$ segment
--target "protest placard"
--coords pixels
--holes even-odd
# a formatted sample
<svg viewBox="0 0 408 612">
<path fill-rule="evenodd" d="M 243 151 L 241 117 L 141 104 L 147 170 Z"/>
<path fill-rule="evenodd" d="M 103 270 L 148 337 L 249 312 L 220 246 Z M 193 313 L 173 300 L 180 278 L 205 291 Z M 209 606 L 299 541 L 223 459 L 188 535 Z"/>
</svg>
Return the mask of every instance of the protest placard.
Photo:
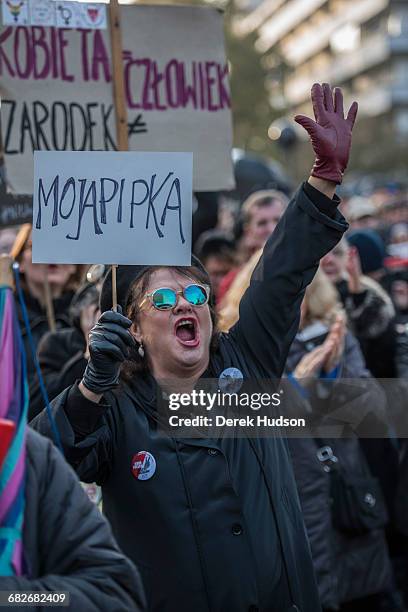
<svg viewBox="0 0 408 612">
<path fill-rule="evenodd" d="M 6 187 L 4 161 L 0 153 L 0 228 L 31 222 L 32 216 L 32 195 L 26 194 L 12 194 L 8 192 Z"/>
<path fill-rule="evenodd" d="M 21 194 L 15 195 L 8 193 L 0 187 L 0 228 L 18 225 L 29 222 L 31 222 L 32 216 L 32 196 Z"/>
<path fill-rule="evenodd" d="M 36 152 L 34 156 L 33 249 L 33 263 L 83 263 L 165 265 L 191 265 L 192 175 L 192 153 L 112 152 Z"/>
<path fill-rule="evenodd" d="M 121 6 L 125 94 L 128 117 L 129 149 L 143 151 L 192 151 L 194 155 L 194 190 L 203 191 L 232 188 L 233 184 L 231 153 L 232 138 L 228 70 L 224 52 L 222 15 L 216 9 L 205 7 L 157 6 Z M 32 150 L 113 151 L 116 146 L 115 116 L 112 89 L 111 52 L 108 31 L 89 28 L 77 29 L 45 27 L 1 26 L 0 31 L 0 92 L 2 96 L 1 121 L 8 182 L 16 193 L 33 193 Z"/>
</svg>

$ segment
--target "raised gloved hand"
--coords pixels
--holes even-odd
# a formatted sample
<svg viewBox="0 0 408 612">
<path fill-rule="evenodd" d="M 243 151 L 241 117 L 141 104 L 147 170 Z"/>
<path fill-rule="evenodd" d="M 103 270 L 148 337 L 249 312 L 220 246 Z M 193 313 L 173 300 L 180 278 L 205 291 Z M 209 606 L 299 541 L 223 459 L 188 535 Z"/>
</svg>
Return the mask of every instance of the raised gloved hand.
<svg viewBox="0 0 408 612">
<path fill-rule="evenodd" d="M 339 88 L 334 88 L 334 102 L 332 91 L 329 84 L 325 83 L 321 85 L 316 83 L 312 86 L 311 95 L 314 113 L 316 121 L 304 115 L 298 115 L 293 119 L 304 128 L 310 136 L 312 144 L 316 157 L 312 172 L 312 176 L 340 184 L 349 159 L 352 129 L 356 118 L 358 107 L 357 102 L 353 102 L 345 120 L 343 106 L 343 95 Z"/>
<path fill-rule="evenodd" d="M 91 330 L 89 337 L 89 348 L 90 358 L 83 377 L 82 382 L 87 389 L 97 394 L 101 394 L 117 386 L 119 377 L 121 363 L 128 358 L 129 349 L 135 345 L 135 341 L 129 331 L 132 322 L 119 312 L 111 311 L 107 311 L 102 314 L 98 322 Z"/>
</svg>

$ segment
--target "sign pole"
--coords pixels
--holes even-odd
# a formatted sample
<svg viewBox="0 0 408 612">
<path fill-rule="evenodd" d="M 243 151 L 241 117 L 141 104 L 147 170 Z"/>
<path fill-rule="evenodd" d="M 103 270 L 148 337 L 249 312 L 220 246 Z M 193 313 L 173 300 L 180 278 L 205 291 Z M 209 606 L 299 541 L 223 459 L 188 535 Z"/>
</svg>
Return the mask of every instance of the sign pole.
<svg viewBox="0 0 408 612">
<path fill-rule="evenodd" d="M 43 289 L 44 287 L 44 299 L 46 310 L 49 327 L 51 332 L 56 332 L 56 325 L 54 309 L 50 286 L 48 277 L 48 273 L 49 272 L 45 271 Z"/>
<path fill-rule="evenodd" d="M 112 57 L 112 77 L 115 113 L 117 149 L 120 151 L 128 151 L 128 133 L 127 110 L 125 98 L 125 91 L 122 49 L 122 37 L 120 17 L 120 7 L 117 0 L 110 0 L 109 5 L 109 21 L 111 45 Z M 112 264 L 112 304 L 113 310 L 117 311 L 117 297 L 116 278 L 117 264 Z"/>
<path fill-rule="evenodd" d="M 117 147 L 119 151 L 128 151 L 128 133 L 127 108 L 125 98 L 125 89 L 123 63 L 122 35 L 120 17 L 120 7 L 117 0 L 110 0 L 109 7 L 109 22 L 112 57 L 112 77 L 116 123 Z"/>
</svg>

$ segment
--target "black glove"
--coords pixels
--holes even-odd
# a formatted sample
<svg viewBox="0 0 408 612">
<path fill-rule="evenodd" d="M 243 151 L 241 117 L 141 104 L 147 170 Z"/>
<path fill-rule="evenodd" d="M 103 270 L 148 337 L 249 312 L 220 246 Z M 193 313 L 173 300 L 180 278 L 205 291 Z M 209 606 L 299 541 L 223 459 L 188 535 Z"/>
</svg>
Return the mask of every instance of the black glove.
<svg viewBox="0 0 408 612">
<path fill-rule="evenodd" d="M 117 386 L 119 377 L 121 363 L 128 358 L 129 349 L 135 345 L 135 341 L 128 330 L 132 323 L 129 319 L 122 315 L 121 312 L 107 311 L 102 314 L 98 322 L 91 330 L 89 337 L 89 348 L 90 358 L 83 377 L 82 382 L 87 389 L 97 394 L 101 394 Z"/>
</svg>

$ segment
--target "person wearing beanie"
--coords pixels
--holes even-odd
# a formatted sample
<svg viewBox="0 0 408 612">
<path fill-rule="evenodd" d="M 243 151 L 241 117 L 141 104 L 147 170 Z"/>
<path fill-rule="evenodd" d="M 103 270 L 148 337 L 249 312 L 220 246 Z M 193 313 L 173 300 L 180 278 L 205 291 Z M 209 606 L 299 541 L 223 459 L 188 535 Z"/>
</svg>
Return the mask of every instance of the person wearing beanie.
<svg viewBox="0 0 408 612">
<path fill-rule="evenodd" d="M 240 319 L 227 335 L 217 331 L 209 277 L 197 259 L 188 267 L 118 267 L 117 272 L 118 312 L 112 311 L 111 276 L 105 278 L 100 301 L 102 316 L 91 331 L 89 343 L 90 358 L 81 382 L 65 390 L 52 403 L 66 458 L 74 466 L 81 479 L 102 485 L 104 509 L 121 549 L 135 562 L 141 573 L 150 612 L 165 612 L 319 612 L 320 606 L 310 554 L 286 441 L 279 436 L 268 437 L 232 434 L 225 436 L 180 437 L 162 426 L 161 400 L 175 393 L 190 393 L 205 379 L 221 392 L 227 383 L 266 379 L 278 381 L 282 375 L 288 351 L 298 326 L 302 298 L 317 269 L 319 260 L 336 245 L 348 226 L 337 207 L 336 184 L 340 183 L 348 160 L 357 105 L 353 104 L 345 119 L 341 90 L 315 84 L 311 92 L 316 121 L 302 115 L 295 118 L 310 134 L 316 158 L 310 178 L 297 191 L 267 243 L 240 306 Z M 50 438 L 52 433 L 44 410 L 31 425 Z"/>
<path fill-rule="evenodd" d="M 384 272 L 383 267 L 384 259 L 386 255 L 386 251 L 384 243 L 379 234 L 374 229 L 360 229 L 347 234 L 347 240 L 350 245 L 356 247 L 361 263 L 362 273 L 369 276 L 375 280 L 380 281 Z"/>
<path fill-rule="evenodd" d="M 369 230 L 360 230 L 347 235 L 334 249 L 322 258 L 321 265 L 323 270 L 329 277 L 336 287 L 347 313 L 351 330 L 358 340 L 366 362 L 367 367 L 375 378 L 392 378 L 396 376 L 395 363 L 395 349 L 392 330 L 395 313 L 395 309 L 389 296 L 382 286 L 368 274 L 381 270 L 383 258 L 381 246 L 381 239 L 377 236 L 372 239 Z M 360 253 L 363 258 L 361 262 Z"/>
</svg>

